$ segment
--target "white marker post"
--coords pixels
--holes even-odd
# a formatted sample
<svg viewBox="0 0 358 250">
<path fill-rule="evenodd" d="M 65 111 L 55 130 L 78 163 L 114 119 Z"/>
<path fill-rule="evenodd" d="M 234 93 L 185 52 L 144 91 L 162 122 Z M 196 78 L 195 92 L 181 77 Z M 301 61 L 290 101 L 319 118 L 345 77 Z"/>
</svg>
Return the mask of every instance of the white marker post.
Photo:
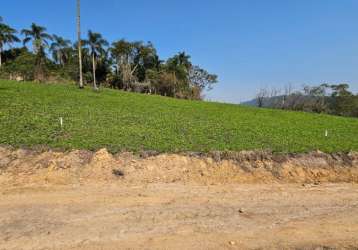
<svg viewBox="0 0 358 250">
<path fill-rule="evenodd" d="M 328 130 L 326 130 L 325 133 L 325 137 L 328 137 Z"/>
<path fill-rule="evenodd" d="M 61 130 L 63 127 L 63 119 L 64 118 L 60 117 L 60 122 Z"/>
</svg>

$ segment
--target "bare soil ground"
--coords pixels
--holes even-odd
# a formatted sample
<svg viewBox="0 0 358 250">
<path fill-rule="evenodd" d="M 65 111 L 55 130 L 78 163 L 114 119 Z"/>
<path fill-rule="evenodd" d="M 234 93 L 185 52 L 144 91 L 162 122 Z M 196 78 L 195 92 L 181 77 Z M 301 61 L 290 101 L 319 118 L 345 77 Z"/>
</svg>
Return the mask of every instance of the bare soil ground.
<svg viewBox="0 0 358 250">
<path fill-rule="evenodd" d="M 210 158 L 173 155 L 159 155 L 142 159 L 127 153 L 112 156 L 105 149 L 95 153 L 84 151 L 62 152 L 37 152 L 23 149 L 15 150 L 2 147 L 0 151 L 0 249 L 358 249 L 358 174 L 357 155 L 328 155 L 319 153 L 303 156 L 293 156 L 285 158 L 247 152 L 228 159 L 214 160 Z"/>
</svg>

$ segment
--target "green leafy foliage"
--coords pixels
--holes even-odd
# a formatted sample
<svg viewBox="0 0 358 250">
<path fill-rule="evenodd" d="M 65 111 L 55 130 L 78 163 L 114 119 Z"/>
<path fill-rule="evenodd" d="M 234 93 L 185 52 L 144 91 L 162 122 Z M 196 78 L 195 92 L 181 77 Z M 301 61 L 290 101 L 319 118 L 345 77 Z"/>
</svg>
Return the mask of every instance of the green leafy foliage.
<svg viewBox="0 0 358 250">
<path fill-rule="evenodd" d="M 5 52 L 3 48 L 21 40 L 15 35 L 17 31 L 0 20 L 0 79 L 18 79 L 33 80 L 43 82 L 80 82 L 81 89 L 84 81 L 88 83 L 93 81 L 93 89 L 98 90 L 98 85 L 139 93 L 156 94 L 184 99 L 202 100 L 204 90 L 210 90 L 214 84 L 218 82 L 218 76 L 192 64 L 190 60 L 190 56 L 183 52 L 177 54 L 165 61 L 161 60 L 154 45 L 150 42 L 145 43 L 138 41 L 131 42 L 123 39 L 113 42 L 111 46 L 100 33 L 88 31 L 87 40 L 82 40 L 80 34 L 80 4 L 77 0 L 78 14 L 77 18 L 78 32 L 78 41 L 74 43 L 56 34 L 49 35 L 46 27 L 32 23 L 29 29 L 21 29 L 23 48 L 9 48 Z M 3 63 L 12 65 L 6 69 L 2 68 Z M 35 61 L 30 60 L 30 53 L 34 55 Z M 32 46 L 26 47 L 31 42 Z"/>
<path fill-rule="evenodd" d="M 334 115 L 354 117 L 358 117 L 358 94 L 355 95 L 349 91 L 349 85 L 347 84 L 330 85 L 325 83 L 318 86 L 304 86 L 303 90 L 297 90 L 292 92 L 290 86 L 286 87 L 285 93 L 281 96 L 279 91 L 275 89 L 261 89 L 258 93 L 255 102 L 255 104 L 259 107 L 279 108 L 280 109 L 300 111 L 331 114 Z"/>
<path fill-rule="evenodd" d="M 2 66 L 1 71 L 5 73 L 11 77 L 9 78 L 16 78 L 16 76 L 20 76 L 24 79 L 30 81 L 30 80 L 34 80 L 34 76 L 36 61 L 36 56 L 26 50 L 22 51 L 17 55 L 15 59 Z"/>
<path fill-rule="evenodd" d="M 234 151 L 260 149 L 266 149 L 278 152 L 305 152 L 318 149 L 327 152 L 358 150 L 358 119 L 309 113 L 256 108 L 233 105 L 183 100 L 104 89 L 99 92 L 95 92 L 89 89 L 81 90 L 72 85 L 49 85 L 30 83 L 18 83 L 11 81 L 0 81 L 0 144 L 23 146 L 45 145 L 56 148 L 69 149 L 88 149 L 93 150 L 106 147 L 115 152 L 122 150 L 138 151 L 143 150 L 155 150 L 161 152 L 230 150 Z M 63 116 L 63 127 L 60 126 L 59 118 Z M 328 137 L 324 136 L 327 129 Z"/>
</svg>

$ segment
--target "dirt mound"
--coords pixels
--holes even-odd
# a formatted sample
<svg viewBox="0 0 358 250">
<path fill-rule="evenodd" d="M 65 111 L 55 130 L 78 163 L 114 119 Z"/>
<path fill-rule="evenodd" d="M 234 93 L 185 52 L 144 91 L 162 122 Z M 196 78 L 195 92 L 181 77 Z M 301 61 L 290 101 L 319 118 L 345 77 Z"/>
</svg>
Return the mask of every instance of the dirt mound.
<svg viewBox="0 0 358 250">
<path fill-rule="evenodd" d="M 309 154 L 279 155 L 263 152 L 240 152 L 224 153 L 214 152 L 207 155 L 190 154 L 186 155 L 170 154 L 164 154 L 145 157 L 136 156 L 131 153 L 120 153 L 112 156 L 105 148 L 95 152 L 80 150 L 68 152 L 60 152 L 52 151 L 40 152 L 24 149 L 13 149 L 5 147 L 0 147 L 0 184 L 26 185 L 37 184 L 71 184 L 112 182 L 117 183 L 162 183 L 185 182 L 205 184 L 256 183 L 302 183 L 347 182 L 358 183 L 358 154 L 353 152 L 348 154 L 327 154 L 320 152 L 314 152 Z"/>
</svg>

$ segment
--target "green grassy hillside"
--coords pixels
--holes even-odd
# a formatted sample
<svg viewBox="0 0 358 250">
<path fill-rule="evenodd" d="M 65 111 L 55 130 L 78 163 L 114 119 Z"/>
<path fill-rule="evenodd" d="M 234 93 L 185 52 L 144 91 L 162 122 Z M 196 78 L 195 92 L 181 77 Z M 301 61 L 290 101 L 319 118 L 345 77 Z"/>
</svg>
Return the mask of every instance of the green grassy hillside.
<svg viewBox="0 0 358 250">
<path fill-rule="evenodd" d="M 258 149 L 268 149 L 281 152 L 304 152 L 318 149 L 327 152 L 358 150 L 358 119 L 277 110 L 259 109 L 234 105 L 179 100 L 162 97 L 129 93 L 106 89 L 97 94 L 90 89 L 82 90 L 70 85 L 45 85 L 30 83 L 18 83 L 10 81 L 0 81 L 0 144 L 19 146 L 47 145 L 51 147 L 67 149 L 81 148 L 91 150 L 106 147 L 113 151 L 128 150 L 132 151 L 151 150 L 163 152 L 229 150 L 236 151 Z M 60 127 L 59 117 L 63 117 L 63 128 Z M 325 130 L 329 130 L 329 136 L 325 137 Z"/>
</svg>

